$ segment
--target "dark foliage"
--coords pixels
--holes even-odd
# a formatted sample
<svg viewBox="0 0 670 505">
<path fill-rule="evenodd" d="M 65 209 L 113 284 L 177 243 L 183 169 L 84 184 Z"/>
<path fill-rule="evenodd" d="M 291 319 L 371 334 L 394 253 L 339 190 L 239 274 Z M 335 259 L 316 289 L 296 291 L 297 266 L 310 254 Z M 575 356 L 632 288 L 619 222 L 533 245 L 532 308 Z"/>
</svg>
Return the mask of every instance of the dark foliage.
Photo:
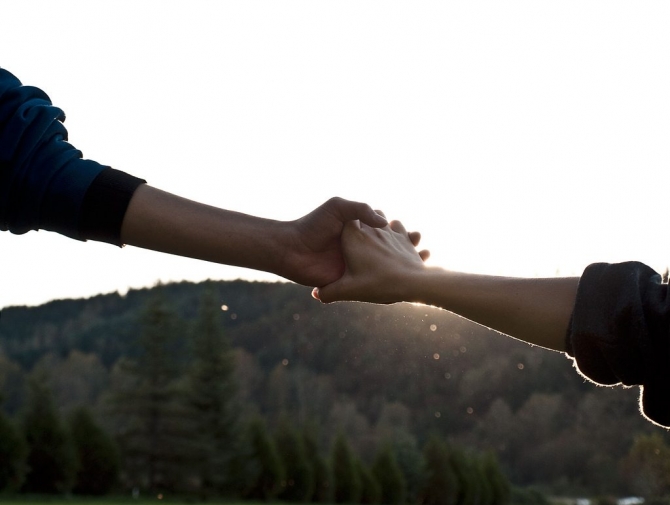
<svg viewBox="0 0 670 505">
<path fill-rule="evenodd" d="M 510 495 L 510 502 L 514 505 L 548 505 L 551 503 L 544 494 L 537 489 L 533 487 L 522 488 L 516 487 L 512 487 Z"/>
<path fill-rule="evenodd" d="M 200 494 L 204 497 L 221 492 L 228 494 L 235 486 L 228 477 L 233 456 L 238 450 L 239 429 L 235 402 L 234 363 L 229 341 L 223 332 L 221 310 L 213 288 L 208 287 L 203 295 L 198 316 L 191 333 L 192 358 L 186 373 L 185 401 L 187 405 L 188 424 L 191 432 L 189 450 L 195 477 L 199 480 Z"/>
<path fill-rule="evenodd" d="M 332 503 L 332 475 L 327 461 L 321 454 L 318 445 L 318 429 L 314 423 L 307 423 L 302 432 L 303 443 L 305 450 L 305 455 L 309 465 L 312 470 L 313 480 L 313 492 L 309 501 L 319 503 Z"/>
<path fill-rule="evenodd" d="M 502 472 L 495 454 L 488 450 L 482 457 L 482 470 L 485 480 L 490 484 L 491 490 L 491 505 L 505 505 L 509 502 L 511 490 L 509 482 Z"/>
<path fill-rule="evenodd" d="M 73 489 L 74 493 L 86 495 L 103 495 L 111 491 L 117 483 L 120 469 L 120 459 L 117 447 L 113 440 L 95 421 L 89 410 L 83 406 L 72 412 L 69 419 L 70 430 L 78 463 L 78 468 Z"/>
<path fill-rule="evenodd" d="M 636 438 L 656 430 L 638 414 L 636 390 L 597 388 L 582 381 L 562 354 L 533 348 L 436 309 L 402 304 L 388 306 L 348 303 L 325 305 L 312 301 L 308 288 L 286 283 L 235 282 L 175 283 L 160 287 L 175 323 L 169 328 L 178 335 L 164 350 L 174 365 L 173 379 L 162 393 L 174 399 L 185 392 L 185 375 L 192 360 L 180 321 L 190 324 L 197 320 L 204 289 L 213 289 L 218 306 L 228 306 L 217 314 L 238 364 L 235 374 L 240 402 L 234 409 L 245 420 L 257 412 L 274 427 L 282 410 L 299 426 L 313 418 L 321 428 L 317 444 L 319 454 L 327 454 L 339 425 L 363 461 L 372 461 L 379 442 L 389 435 L 378 423 L 387 405 L 401 405 L 407 414 L 398 431 L 391 432 L 396 458 L 407 483 L 408 500 L 417 498 L 417 459 L 412 444 L 423 447 L 429 433 L 438 433 L 442 439 L 456 440 L 472 453 L 493 449 L 506 476 L 518 486 L 536 484 L 555 493 L 584 494 L 630 493 L 641 485 L 630 472 L 623 480 L 618 473 Z M 67 375 L 76 376 L 69 359 L 74 351 L 102 362 L 113 382 L 133 375 L 121 363 L 140 363 L 143 359 L 141 311 L 156 288 L 98 296 L 85 300 L 60 300 L 35 308 L 5 307 L 0 328 L 0 385 L 7 396 L 6 411 L 12 414 L 26 408 L 21 381 L 47 354 L 60 361 L 59 406 L 85 404 L 100 413 L 104 384 L 87 396 L 67 387 Z M 193 440 L 184 440 L 177 428 L 191 430 L 192 420 L 171 403 L 164 427 L 180 442 L 170 445 L 179 468 L 190 454 Z M 122 397 L 127 400 L 114 419 L 104 419 L 111 432 L 131 435 L 137 428 L 131 400 L 147 391 L 137 383 Z M 468 456 L 472 469 L 457 480 L 471 481 L 483 472 Z M 400 451 L 395 441 L 404 431 L 409 451 Z M 124 465 L 124 485 L 133 485 L 126 477 L 138 474 Z M 458 499 L 471 500 L 487 498 L 463 495 Z M 660 435 L 667 445 L 670 436 L 662 431 Z M 138 468 L 148 467 L 137 458 Z M 114 386 L 113 393 L 124 392 Z"/>
<path fill-rule="evenodd" d="M 454 470 L 447 445 L 440 437 L 433 435 L 426 443 L 424 450 L 424 460 L 425 464 L 424 477 L 424 484 L 420 495 L 422 504 L 430 505 L 457 505 L 459 496 L 459 482 Z"/>
<path fill-rule="evenodd" d="M 406 492 L 406 483 L 401 470 L 397 463 L 394 452 L 390 444 L 382 444 L 375 459 L 372 469 L 372 473 L 379 484 L 381 489 L 381 498 L 380 502 L 385 505 L 397 505 L 405 502 Z"/>
<path fill-rule="evenodd" d="M 406 500 L 409 504 L 417 502 L 422 482 L 424 465 L 422 452 L 417 445 L 415 437 L 406 432 L 398 431 L 394 435 L 391 443 L 396 460 L 401 471 L 406 485 Z"/>
<path fill-rule="evenodd" d="M 137 344 L 137 358 L 120 363 L 128 380 L 114 393 L 113 410 L 119 422 L 118 441 L 123 450 L 124 465 L 127 480 L 130 485 L 155 492 L 162 490 L 179 490 L 183 485 L 185 468 L 190 462 L 190 444 L 192 433 L 189 429 L 189 419 L 177 381 L 180 371 L 178 360 L 178 347 L 176 343 L 183 331 L 161 289 L 157 289 L 148 301 L 140 316 L 141 328 Z"/>
<path fill-rule="evenodd" d="M 26 445 L 23 436 L 14 424 L 0 411 L 0 490 L 15 491 L 21 487 L 25 474 L 26 468 L 25 464 L 26 452 Z"/>
<path fill-rule="evenodd" d="M 477 473 L 471 457 L 461 448 L 453 446 L 446 446 L 453 471 L 456 478 L 456 487 L 458 491 L 456 502 L 460 505 L 475 505 L 477 497 Z"/>
<path fill-rule="evenodd" d="M 62 422 L 53 402 L 52 395 L 47 384 L 47 378 L 43 375 L 33 375 L 29 383 L 29 391 L 26 410 L 22 420 L 23 431 L 27 445 L 27 473 L 22 489 L 29 493 L 44 493 L 48 494 L 68 492 L 74 483 L 75 474 L 77 467 L 76 455 L 68 432 Z"/>
<path fill-rule="evenodd" d="M 281 488 L 278 498 L 289 502 L 304 502 L 311 499 L 314 489 L 314 479 L 313 470 L 307 458 L 303 441 L 297 430 L 293 428 L 288 417 L 282 416 L 275 435 L 276 446 L 285 472 L 281 484 Z"/>
<path fill-rule="evenodd" d="M 380 484 L 373 474 L 373 473 L 360 459 L 356 459 L 357 471 L 360 477 L 361 485 L 360 504 L 377 504 L 381 502 L 382 498 L 382 489 Z"/>
<path fill-rule="evenodd" d="M 245 453 L 237 462 L 237 476 L 238 482 L 241 487 L 240 491 L 243 497 L 254 500 L 268 501 L 274 499 L 280 491 L 282 482 L 286 475 L 275 445 L 268 432 L 266 425 L 259 417 L 249 422 L 245 435 Z"/>
<path fill-rule="evenodd" d="M 339 432 L 334 441 L 332 452 L 331 466 L 333 474 L 334 499 L 336 503 L 359 503 L 361 492 L 361 480 L 355 458 L 343 433 Z"/>
</svg>

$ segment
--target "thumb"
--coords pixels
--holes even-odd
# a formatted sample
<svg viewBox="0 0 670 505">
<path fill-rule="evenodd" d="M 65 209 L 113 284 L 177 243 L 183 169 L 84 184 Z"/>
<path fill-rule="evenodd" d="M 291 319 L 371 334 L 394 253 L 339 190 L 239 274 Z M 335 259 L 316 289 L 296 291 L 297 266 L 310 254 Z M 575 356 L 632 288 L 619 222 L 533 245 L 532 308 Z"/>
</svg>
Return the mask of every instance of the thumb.
<svg viewBox="0 0 670 505">
<path fill-rule="evenodd" d="M 317 300 L 325 304 L 334 302 L 342 300 L 340 286 L 341 280 L 339 280 L 325 286 L 319 287 L 315 287 L 312 292 L 312 296 Z"/>
</svg>

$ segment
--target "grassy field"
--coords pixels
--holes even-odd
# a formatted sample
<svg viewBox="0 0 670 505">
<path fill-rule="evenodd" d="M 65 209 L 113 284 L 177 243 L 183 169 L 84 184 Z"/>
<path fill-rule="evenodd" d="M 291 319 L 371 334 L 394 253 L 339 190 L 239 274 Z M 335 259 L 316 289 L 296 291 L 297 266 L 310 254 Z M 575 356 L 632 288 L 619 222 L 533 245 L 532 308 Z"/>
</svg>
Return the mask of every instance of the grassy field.
<svg viewBox="0 0 670 505">
<path fill-rule="evenodd" d="M 134 499 L 130 496 L 109 496 L 97 498 L 93 497 L 63 496 L 56 495 L 54 496 L 24 496 L 20 495 L 12 496 L 4 496 L 0 495 L 0 505 L 112 505 L 159 505 L 163 503 L 171 505 L 193 505 L 199 503 L 210 505 L 254 505 L 254 502 L 242 502 L 209 500 L 205 502 L 201 502 L 192 498 L 186 499 L 177 497 L 171 498 L 168 496 L 161 499 L 146 496 Z"/>
</svg>

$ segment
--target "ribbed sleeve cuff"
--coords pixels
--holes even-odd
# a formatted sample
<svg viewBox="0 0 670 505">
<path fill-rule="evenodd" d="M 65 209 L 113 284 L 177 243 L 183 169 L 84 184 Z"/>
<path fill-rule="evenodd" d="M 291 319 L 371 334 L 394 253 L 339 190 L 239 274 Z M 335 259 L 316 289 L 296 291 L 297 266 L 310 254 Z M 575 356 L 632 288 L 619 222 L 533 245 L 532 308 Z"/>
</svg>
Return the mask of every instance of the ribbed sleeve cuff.
<svg viewBox="0 0 670 505">
<path fill-rule="evenodd" d="M 642 386 L 641 407 L 646 417 L 659 425 L 670 427 L 670 403 L 667 398 L 670 393 L 670 295 L 667 284 L 662 283 L 661 276 L 648 266 L 636 261 L 616 264 L 597 263 L 587 267 L 581 279 L 566 343 L 566 353 L 574 358 L 579 373 L 596 383 L 606 385 Z"/>
<path fill-rule="evenodd" d="M 106 168 L 96 177 L 86 193 L 83 202 L 79 228 L 80 237 L 85 240 L 92 240 L 104 242 L 119 246 L 123 245 L 120 238 L 121 228 L 127 208 L 136 189 L 146 181 L 121 171 L 110 168 Z"/>
</svg>

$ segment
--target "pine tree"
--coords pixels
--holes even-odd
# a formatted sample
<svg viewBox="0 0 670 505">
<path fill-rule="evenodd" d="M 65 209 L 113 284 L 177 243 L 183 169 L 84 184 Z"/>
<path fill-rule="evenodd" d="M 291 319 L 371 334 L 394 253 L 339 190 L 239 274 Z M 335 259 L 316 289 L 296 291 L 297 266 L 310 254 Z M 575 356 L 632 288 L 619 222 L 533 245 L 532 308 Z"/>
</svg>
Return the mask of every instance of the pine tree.
<svg viewBox="0 0 670 505">
<path fill-rule="evenodd" d="M 404 502 L 406 493 L 406 485 L 404 477 L 398 465 L 392 448 L 390 444 L 383 444 L 377 454 L 371 471 L 379 483 L 382 491 L 381 498 L 381 503 L 387 505 L 396 505 Z"/>
<path fill-rule="evenodd" d="M 213 289 L 208 286 L 200 302 L 199 316 L 193 328 L 191 340 L 193 358 L 188 371 L 186 390 L 186 399 L 190 412 L 193 437 L 191 448 L 191 453 L 200 483 L 201 493 L 206 496 L 215 491 L 225 491 L 230 489 L 230 464 L 236 449 L 238 434 L 237 418 L 233 403 L 236 390 L 234 379 L 234 363 L 230 343 L 223 333 L 217 301 Z"/>
<path fill-rule="evenodd" d="M 335 503 L 358 503 L 360 499 L 361 485 L 355 462 L 354 457 L 343 433 L 339 431 L 334 443 L 332 453 L 333 491 Z"/>
<path fill-rule="evenodd" d="M 70 430 L 78 462 L 78 467 L 73 492 L 86 495 L 102 495 L 107 493 L 117 484 L 120 468 L 120 461 L 117 447 L 112 439 L 95 421 L 89 410 L 83 406 L 72 412 L 69 419 Z"/>
<path fill-rule="evenodd" d="M 241 487 L 241 493 L 246 499 L 267 501 L 274 499 L 281 488 L 281 483 L 284 478 L 284 471 L 281 460 L 273 441 L 269 435 L 265 424 L 261 418 L 255 418 L 248 424 L 245 434 L 245 443 L 243 447 L 244 456 L 236 460 L 236 479 Z"/>
<path fill-rule="evenodd" d="M 308 463 L 302 437 L 293 429 L 287 416 L 282 414 L 275 437 L 276 446 L 285 471 L 282 487 L 278 497 L 283 500 L 293 502 L 303 502 L 309 500 L 314 490 L 312 469 Z"/>
<path fill-rule="evenodd" d="M 324 457 L 320 455 L 317 439 L 317 429 L 314 424 L 310 423 L 302 429 L 302 435 L 305 452 L 308 463 L 312 469 L 313 479 L 313 493 L 309 500 L 310 502 L 328 503 L 332 503 L 332 476 L 327 462 Z"/>
<path fill-rule="evenodd" d="M 511 487 L 509 481 L 502 472 L 498 461 L 495 455 L 492 451 L 488 451 L 483 457 L 482 462 L 482 469 L 486 479 L 490 484 L 492 496 L 491 505 L 505 505 L 509 502 L 511 493 Z"/>
<path fill-rule="evenodd" d="M 182 326 L 167 303 L 161 291 L 157 288 L 148 301 L 141 318 L 141 333 L 138 340 L 139 354 L 136 360 L 125 360 L 122 367 L 131 380 L 122 390 L 115 393 L 113 411 L 125 425 L 118 437 L 124 461 L 124 466 L 134 486 L 145 487 L 152 491 L 163 489 L 178 489 L 182 484 L 184 476 L 183 468 L 189 462 L 188 455 L 189 440 L 192 435 L 187 425 L 187 417 L 176 379 L 180 374 L 175 354 L 176 340 Z"/>
<path fill-rule="evenodd" d="M 473 458 L 472 467 L 474 478 L 475 499 L 474 500 L 477 505 L 493 505 L 494 495 L 492 484 L 489 480 L 486 472 L 484 463 L 482 458 Z"/>
<path fill-rule="evenodd" d="M 406 485 L 406 499 L 408 503 L 416 503 L 418 498 L 422 481 L 423 463 L 423 455 L 417 445 L 415 437 L 403 430 L 394 430 L 392 441 L 392 446 L 398 465 L 402 472 Z"/>
<path fill-rule="evenodd" d="M 452 447 L 448 449 L 451 463 L 457 481 L 458 495 L 457 501 L 458 505 L 476 505 L 476 482 L 477 475 L 474 467 L 475 463 L 471 459 L 461 448 Z"/>
<path fill-rule="evenodd" d="M 19 431 L 7 417 L 1 409 L 0 411 L 0 492 L 5 491 L 15 491 L 19 489 L 23 482 L 26 468 L 25 462 L 26 454 L 26 445 L 24 440 Z"/>
<path fill-rule="evenodd" d="M 36 374 L 30 378 L 27 404 L 27 408 L 23 417 L 23 430 L 27 446 L 27 456 L 26 461 L 28 468 L 25 481 L 23 485 L 23 491 L 31 493 L 61 493 L 70 491 L 74 482 L 75 473 L 77 469 L 76 457 L 71 440 L 67 431 L 61 420 L 53 401 L 52 394 L 47 384 L 47 377 L 43 374 Z"/>
<path fill-rule="evenodd" d="M 423 489 L 421 494 L 423 503 L 427 505 L 456 505 L 459 492 L 457 478 L 454 472 L 450 459 L 449 453 L 446 445 L 438 436 L 434 435 L 429 439 L 424 448 L 425 478 Z"/>
<path fill-rule="evenodd" d="M 381 502 L 382 492 L 380 484 L 375 477 L 370 469 L 357 457 L 356 462 L 357 471 L 360 477 L 361 485 L 360 504 L 377 504 Z"/>
</svg>

